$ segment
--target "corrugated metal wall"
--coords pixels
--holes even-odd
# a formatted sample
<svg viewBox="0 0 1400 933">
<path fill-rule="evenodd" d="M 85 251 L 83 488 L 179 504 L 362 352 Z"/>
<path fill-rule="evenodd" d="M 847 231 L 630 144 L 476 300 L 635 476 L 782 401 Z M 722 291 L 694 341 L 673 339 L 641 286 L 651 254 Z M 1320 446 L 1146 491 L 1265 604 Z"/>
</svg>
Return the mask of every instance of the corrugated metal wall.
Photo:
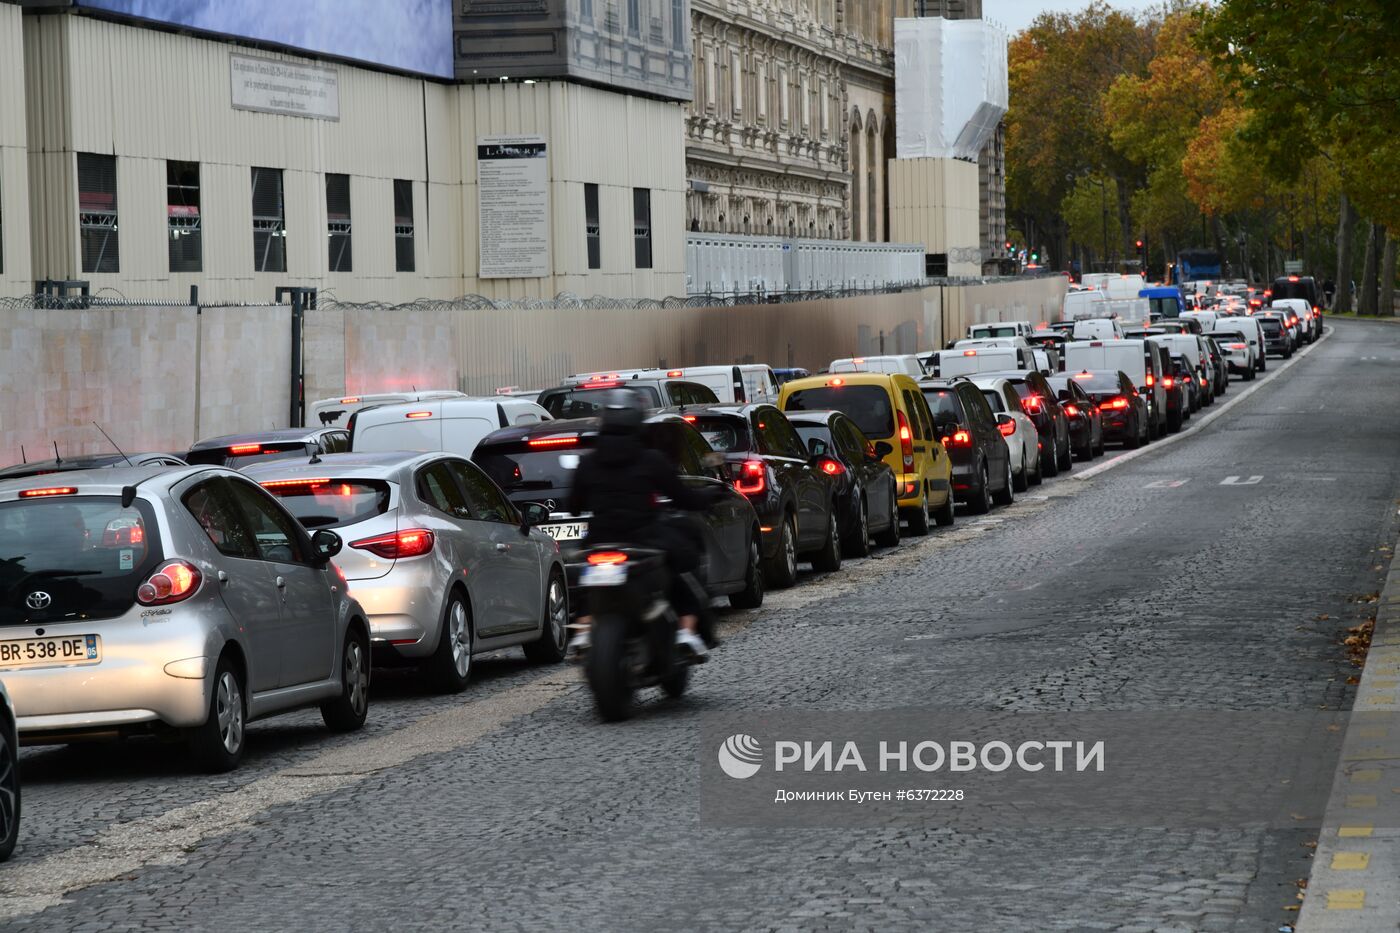
<svg viewBox="0 0 1400 933">
<path fill-rule="evenodd" d="M 20 8 L 0 3 L 0 294 L 11 294 L 25 290 L 30 266 L 29 221 L 26 110 L 25 95 L 19 92 L 24 86 L 23 66 L 24 58 Z"/>
</svg>

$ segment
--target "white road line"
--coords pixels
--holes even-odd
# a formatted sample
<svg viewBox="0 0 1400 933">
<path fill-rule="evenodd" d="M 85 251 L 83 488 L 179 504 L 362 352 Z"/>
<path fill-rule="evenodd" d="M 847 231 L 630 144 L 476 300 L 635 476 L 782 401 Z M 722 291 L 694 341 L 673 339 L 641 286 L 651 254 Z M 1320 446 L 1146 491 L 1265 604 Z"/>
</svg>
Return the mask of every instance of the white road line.
<svg viewBox="0 0 1400 933">
<path fill-rule="evenodd" d="M 1188 478 L 1169 480 L 1159 480 L 1147 484 L 1142 488 L 1149 489 L 1179 488 L 1190 482 L 1189 476 Z"/>
<path fill-rule="evenodd" d="M 1222 480 L 1219 485 L 1255 485 L 1260 483 L 1265 478 L 1261 475 L 1252 475 L 1247 478 L 1242 478 L 1237 475 L 1231 475 Z"/>
<path fill-rule="evenodd" d="M 1295 354 L 1293 358 L 1275 367 L 1262 381 L 1257 380 L 1208 414 L 1193 418 L 1190 427 L 1144 447 L 1123 454 L 1072 476 L 1076 480 L 1086 480 L 1139 457 L 1151 454 L 1194 434 L 1228 412 L 1260 389 L 1274 381 L 1275 377 L 1297 363 L 1332 334 L 1332 329 L 1328 327 L 1317 341 Z"/>
</svg>

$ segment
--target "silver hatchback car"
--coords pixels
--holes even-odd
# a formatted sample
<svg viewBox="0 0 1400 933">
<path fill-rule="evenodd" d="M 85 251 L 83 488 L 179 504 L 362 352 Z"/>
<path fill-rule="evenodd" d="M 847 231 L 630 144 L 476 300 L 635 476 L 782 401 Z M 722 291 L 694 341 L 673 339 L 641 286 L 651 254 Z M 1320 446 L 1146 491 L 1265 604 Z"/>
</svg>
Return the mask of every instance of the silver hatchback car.
<svg viewBox="0 0 1400 933">
<path fill-rule="evenodd" d="M 342 732 L 362 727 L 368 711 L 369 635 L 366 617 L 330 560 L 341 546 L 334 532 L 311 535 L 265 490 L 232 470 L 207 466 L 103 469 L 0 482 L 0 671 L 14 703 L 20 739 L 27 744 L 62 743 L 81 738 L 179 730 L 207 769 L 218 772 L 236 767 L 244 752 L 247 720 L 318 704 L 329 728 Z"/>
<path fill-rule="evenodd" d="M 333 529 L 347 541 L 335 562 L 348 579 L 351 593 L 367 611 L 376 665 L 423 667 L 439 691 L 458 692 L 468 684 L 473 655 L 520 644 L 531 661 L 554 664 L 564 657 L 569 613 L 565 569 L 556 541 L 535 526 L 549 517 L 540 505 L 522 515 L 490 477 L 467 459 L 446 453 L 366 452 L 330 455 L 299 461 L 281 460 L 244 467 L 244 473 L 271 492 L 312 532 Z"/>
</svg>

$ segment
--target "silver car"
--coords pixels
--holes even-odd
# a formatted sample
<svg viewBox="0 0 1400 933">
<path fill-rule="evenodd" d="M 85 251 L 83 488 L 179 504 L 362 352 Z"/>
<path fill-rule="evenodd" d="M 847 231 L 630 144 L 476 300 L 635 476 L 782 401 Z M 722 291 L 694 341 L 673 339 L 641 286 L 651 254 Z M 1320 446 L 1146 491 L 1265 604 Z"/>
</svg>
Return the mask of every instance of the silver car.
<svg viewBox="0 0 1400 933">
<path fill-rule="evenodd" d="M 223 467 L 107 468 L 0 482 L 0 670 L 14 703 L 21 741 L 34 744 L 67 742 L 81 738 L 177 730 L 187 738 L 192 751 L 211 772 L 235 768 L 244 753 L 246 721 L 297 708 L 319 705 L 326 724 L 336 732 L 359 729 L 368 711 L 369 635 L 365 613 L 349 595 L 343 578 L 330 562 L 342 543 L 332 531 L 310 535 L 271 495 L 241 475 Z"/>
<path fill-rule="evenodd" d="M 244 473 L 274 494 L 310 530 L 334 529 L 348 543 L 335 560 L 349 582 L 351 592 L 368 613 L 376 665 L 423 667 L 441 692 L 458 692 L 467 685 L 474 654 L 522 644 L 527 658 L 540 663 L 558 663 L 565 653 L 569 609 L 564 565 L 556 541 L 533 526 L 549 517 L 543 507 L 536 506 L 523 517 L 492 479 L 467 459 L 446 453 L 368 452 L 322 456 L 310 461 L 276 461 L 245 467 Z"/>
<path fill-rule="evenodd" d="M 5 685 L 0 680 L 0 862 L 7 860 L 14 850 L 18 837 L 21 814 L 21 798 L 18 762 L 18 736 L 14 709 Z"/>
</svg>

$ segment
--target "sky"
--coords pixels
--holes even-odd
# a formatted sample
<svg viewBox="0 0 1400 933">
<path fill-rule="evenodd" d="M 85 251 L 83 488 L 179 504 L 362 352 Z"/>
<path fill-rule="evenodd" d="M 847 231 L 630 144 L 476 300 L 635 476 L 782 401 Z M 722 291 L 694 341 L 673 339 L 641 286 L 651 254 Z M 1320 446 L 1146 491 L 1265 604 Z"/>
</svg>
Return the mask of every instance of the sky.
<svg viewBox="0 0 1400 933">
<path fill-rule="evenodd" d="M 1076 12 L 1087 6 L 1090 0 L 983 0 L 983 15 L 985 19 L 996 21 L 1006 27 L 1009 34 L 1013 35 L 1030 25 L 1036 16 L 1043 11 Z M 1111 5 L 1125 11 L 1140 12 L 1157 4 L 1138 0 L 1110 0 Z"/>
</svg>

